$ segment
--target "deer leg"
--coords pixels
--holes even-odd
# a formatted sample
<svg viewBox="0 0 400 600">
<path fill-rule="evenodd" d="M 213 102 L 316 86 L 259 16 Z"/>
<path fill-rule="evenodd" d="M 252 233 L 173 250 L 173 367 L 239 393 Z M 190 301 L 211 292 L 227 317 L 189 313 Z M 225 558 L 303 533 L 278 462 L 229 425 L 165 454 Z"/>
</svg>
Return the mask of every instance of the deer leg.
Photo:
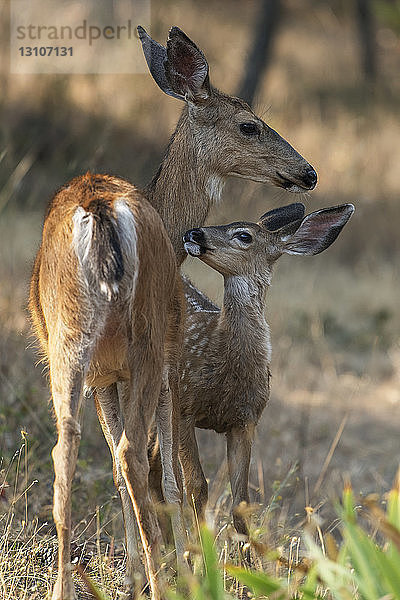
<svg viewBox="0 0 400 600">
<path fill-rule="evenodd" d="M 149 464 L 150 468 L 149 477 L 149 484 L 153 501 L 157 503 L 158 507 L 158 512 L 157 512 L 159 524 L 161 528 L 164 544 L 168 547 L 174 547 L 175 542 L 170 518 L 166 511 L 162 509 L 165 508 L 165 504 L 162 481 L 163 475 L 162 464 L 158 437 L 156 428 L 154 428 L 149 448 Z"/>
<path fill-rule="evenodd" d="M 120 463 L 118 459 L 117 448 L 123 433 L 123 428 L 118 393 L 117 384 L 116 383 L 106 388 L 97 388 L 94 393 L 94 399 L 99 420 L 106 440 L 111 452 L 113 463 L 113 472 L 114 482 L 120 496 L 123 515 L 127 556 L 125 577 L 124 580 L 124 587 L 127 594 L 132 597 L 135 593 L 135 574 L 144 574 L 138 551 L 138 543 L 136 531 L 136 522 L 135 515 L 131 501 L 122 472 Z"/>
<path fill-rule="evenodd" d="M 175 544 L 178 566 L 182 566 L 184 562 L 183 558 L 184 554 L 186 536 L 183 522 L 182 507 L 183 494 L 178 460 L 179 440 L 179 431 L 176 431 L 176 424 L 180 416 L 174 414 L 172 386 L 172 381 L 173 377 L 166 368 L 164 371 L 163 383 L 157 410 L 156 417 L 162 467 L 163 494 L 165 500 L 172 508 L 171 521 Z"/>
<path fill-rule="evenodd" d="M 183 420 L 180 425 L 181 426 L 180 435 L 180 458 L 183 470 L 187 496 L 189 502 L 196 514 L 199 521 L 201 522 L 205 520 L 205 511 L 208 499 L 208 486 L 200 461 L 199 454 L 194 425 L 191 421 Z"/>
<path fill-rule="evenodd" d="M 69 364 L 69 352 L 60 341 L 56 342 L 54 352 L 50 352 L 50 373 L 52 398 L 57 422 L 58 440 L 52 451 L 55 475 L 54 488 L 53 516 L 56 525 L 58 540 L 58 571 L 57 578 L 52 595 L 52 600 L 74 600 L 75 596 L 73 582 L 70 550 L 71 534 L 71 490 L 77 459 L 81 433 L 78 418 L 81 402 L 84 374 L 84 369 L 74 368 Z"/>
<path fill-rule="evenodd" d="M 158 600 L 162 597 L 160 587 L 160 576 L 158 572 L 160 563 L 159 556 L 160 531 L 149 493 L 148 433 L 154 416 L 160 393 L 161 387 L 163 363 L 163 352 L 142 334 L 140 341 L 130 352 L 131 360 L 131 381 L 129 393 L 126 397 L 121 397 L 121 407 L 124 426 L 124 430 L 117 448 L 116 453 L 133 507 L 137 522 L 146 560 L 146 571 L 151 590 L 153 600 Z"/>
<path fill-rule="evenodd" d="M 255 426 L 249 423 L 246 427 L 240 428 L 233 428 L 227 434 L 227 453 L 229 473 L 233 500 L 232 507 L 234 525 L 238 533 L 248 536 L 248 529 L 245 520 L 238 509 L 241 502 L 249 503 L 249 499 L 248 482 L 252 443 L 253 442 Z"/>
<path fill-rule="evenodd" d="M 148 447 L 148 454 L 150 471 L 149 474 L 149 484 L 152 496 L 155 502 L 162 503 L 164 499 L 162 488 L 162 467 L 156 423 L 154 423 L 149 434 Z"/>
</svg>

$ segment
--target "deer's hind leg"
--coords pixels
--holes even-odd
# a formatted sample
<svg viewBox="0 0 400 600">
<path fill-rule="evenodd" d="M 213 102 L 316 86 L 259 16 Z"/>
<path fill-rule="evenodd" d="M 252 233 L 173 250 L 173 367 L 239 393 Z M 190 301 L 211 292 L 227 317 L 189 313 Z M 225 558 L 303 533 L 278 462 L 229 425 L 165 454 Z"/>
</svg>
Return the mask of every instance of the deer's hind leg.
<svg viewBox="0 0 400 600">
<path fill-rule="evenodd" d="M 158 572 L 160 562 L 159 558 L 160 534 L 158 523 L 149 492 L 148 433 L 153 420 L 161 388 L 163 364 L 163 345 L 155 343 L 148 335 L 151 330 L 142 330 L 141 335 L 136 337 L 137 341 L 131 353 L 131 380 L 129 393 L 121 398 L 121 407 L 124 426 L 124 430 L 116 451 L 128 492 L 132 502 L 146 559 L 146 569 L 153 600 L 161 599 L 160 576 Z"/>
<path fill-rule="evenodd" d="M 117 448 L 123 433 L 123 427 L 118 390 L 116 382 L 106 388 L 96 388 L 94 392 L 94 397 L 97 413 L 101 426 L 112 456 L 113 464 L 113 472 L 114 482 L 120 496 L 123 514 L 127 557 L 124 584 L 125 592 L 132 597 L 135 595 L 136 579 L 135 574 L 140 580 L 140 575 L 144 574 L 143 569 L 138 551 L 138 543 L 136 531 L 136 518 L 118 457 Z M 125 390 L 124 385 L 121 393 L 123 394 Z"/>
<path fill-rule="evenodd" d="M 52 452 L 55 473 L 53 515 L 56 526 L 58 539 L 58 571 L 56 583 L 52 595 L 52 600 L 75 600 L 75 595 L 71 572 L 70 552 L 71 532 L 71 488 L 75 471 L 81 434 L 80 426 L 78 421 L 85 373 L 89 362 L 88 353 L 83 350 L 81 345 L 70 342 L 66 333 L 58 331 L 56 336 L 49 336 L 49 354 L 51 390 L 57 426 L 58 440 Z"/>
</svg>

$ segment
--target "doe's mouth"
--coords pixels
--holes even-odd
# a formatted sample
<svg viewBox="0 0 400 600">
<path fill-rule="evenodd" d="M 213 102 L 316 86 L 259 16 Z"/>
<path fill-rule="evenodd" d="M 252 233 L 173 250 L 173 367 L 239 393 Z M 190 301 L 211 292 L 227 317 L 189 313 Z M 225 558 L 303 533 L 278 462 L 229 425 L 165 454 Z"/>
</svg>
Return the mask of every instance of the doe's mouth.
<svg viewBox="0 0 400 600">
<path fill-rule="evenodd" d="M 298 193 L 313 190 L 316 184 L 310 186 L 306 186 L 298 181 L 291 180 L 287 176 L 283 175 L 278 171 L 276 171 L 278 178 L 278 185 L 286 190 L 290 192 Z"/>
</svg>

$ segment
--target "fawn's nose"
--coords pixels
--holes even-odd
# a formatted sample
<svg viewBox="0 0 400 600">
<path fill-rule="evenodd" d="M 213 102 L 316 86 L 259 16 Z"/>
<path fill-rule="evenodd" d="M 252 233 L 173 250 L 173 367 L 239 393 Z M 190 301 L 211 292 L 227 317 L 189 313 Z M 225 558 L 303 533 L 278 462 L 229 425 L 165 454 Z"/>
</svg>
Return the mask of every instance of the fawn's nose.
<svg viewBox="0 0 400 600">
<path fill-rule="evenodd" d="M 303 180 L 307 188 L 311 190 L 312 188 L 313 190 L 316 185 L 317 181 L 317 174 L 314 168 L 310 166 L 310 167 L 307 168 L 303 177 Z"/>
<path fill-rule="evenodd" d="M 204 235 L 203 231 L 199 228 L 195 228 L 188 231 L 184 234 L 183 239 L 184 242 L 193 242 L 201 244 L 204 240 Z"/>
</svg>

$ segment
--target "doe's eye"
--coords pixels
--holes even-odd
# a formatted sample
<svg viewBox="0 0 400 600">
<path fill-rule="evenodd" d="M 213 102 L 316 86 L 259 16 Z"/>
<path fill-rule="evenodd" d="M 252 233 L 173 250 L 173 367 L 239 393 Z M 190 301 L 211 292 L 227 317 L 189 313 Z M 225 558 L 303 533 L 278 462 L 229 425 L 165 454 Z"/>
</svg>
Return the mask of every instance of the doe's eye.
<svg viewBox="0 0 400 600">
<path fill-rule="evenodd" d="M 247 244 L 251 243 L 252 241 L 252 235 L 247 232 L 240 232 L 235 235 L 236 239 L 237 238 L 241 241 Z"/>
<path fill-rule="evenodd" d="M 241 132 L 245 135 L 249 136 L 256 135 L 259 133 L 259 129 L 256 123 L 252 122 L 244 122 L 246 123 L 241 123 L 239 127 Z"/>
</svg>

